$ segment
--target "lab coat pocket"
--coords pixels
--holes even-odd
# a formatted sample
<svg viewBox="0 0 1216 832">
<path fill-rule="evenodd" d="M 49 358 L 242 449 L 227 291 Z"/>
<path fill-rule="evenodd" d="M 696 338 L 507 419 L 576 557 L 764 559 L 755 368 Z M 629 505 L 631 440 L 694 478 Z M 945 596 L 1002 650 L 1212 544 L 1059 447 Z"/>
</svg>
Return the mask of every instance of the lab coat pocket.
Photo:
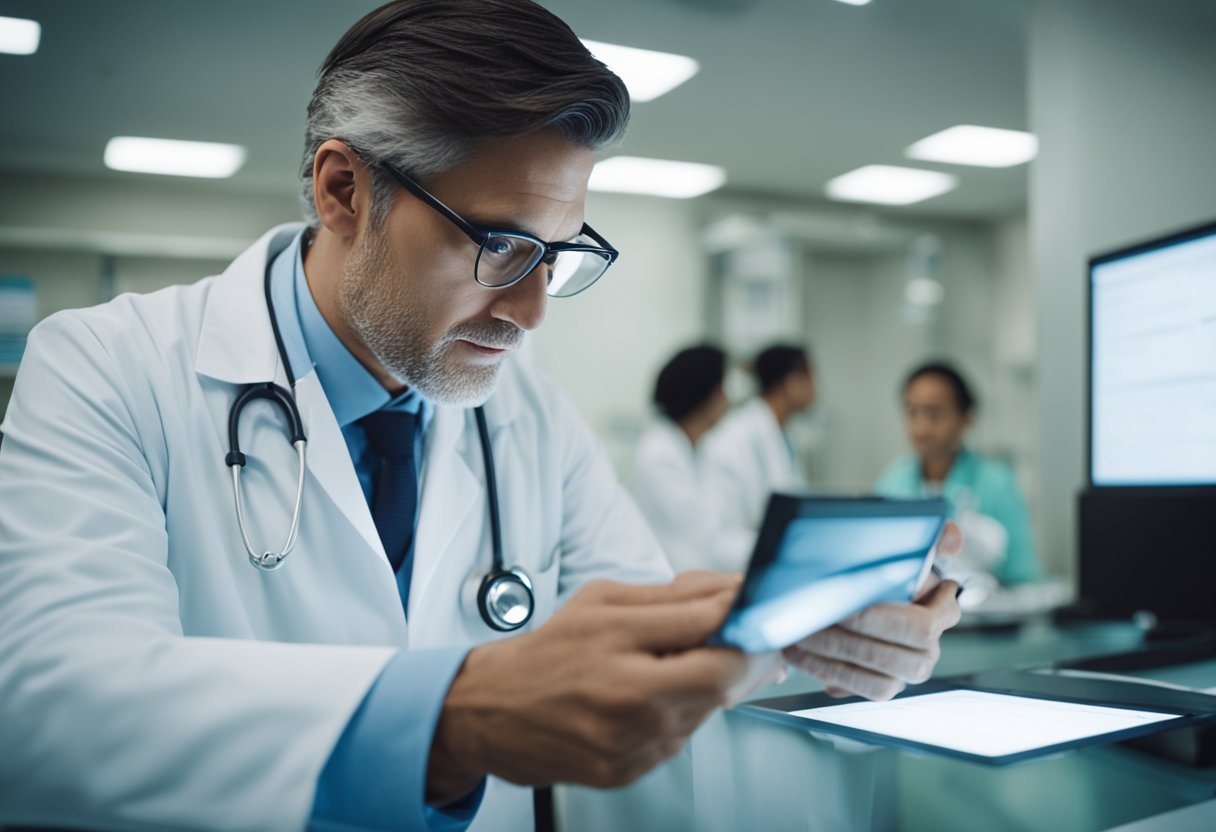
<svg viewBox="0 0 1216 832">
<path fill-rule="evenodd" d="M 535 628 L 551 617 L 558 607 L 559 576 L 561 569 L 560 544 L 543 560 L 539 568 L 535 570 L 528 570 L 531 581 L 536 606 L 531 628 Z"/>
</svg>

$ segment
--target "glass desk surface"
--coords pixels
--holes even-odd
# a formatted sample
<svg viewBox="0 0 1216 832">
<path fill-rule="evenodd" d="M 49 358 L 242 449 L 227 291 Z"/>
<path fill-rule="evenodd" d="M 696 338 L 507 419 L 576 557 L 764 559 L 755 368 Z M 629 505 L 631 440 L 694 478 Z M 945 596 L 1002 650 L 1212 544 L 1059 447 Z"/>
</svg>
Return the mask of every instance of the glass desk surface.
<svg viewBox="0 0 1216 832">
<path fill-rule="evenodd" d="M 604 792 L 565 786 L 556 789 L 559 828 L 584 832 L 603 830 L 684 830 L 734 832 L 741 829 L 786 830 L 894 830 L 946 832 L 953 830 L 1051 830 L 1055 832 L 1095 832 L 1203 801 L 1216 795 L 1216 768 L 1192 768 L 1118 745 L 1083 749 L 999 769 L 948 759 L 864 746 L 842 738 L 810 734 L 728 710 L 705 722 L 679 756 L 627 788 Z M 1142 646 L 1142 633 L 1131 624 L 1109 623 L 1057 627 L 1039 621 L 1008 632 L 958 631 L 945 634 L 937 675 L 946 676 L 991 669 L 1024 668 L 1132 650 Z M 1215 659 L 1129 674 L 1197 688 L 1216 687 Z M 820 684 L 794 671 L 786 682 L 755 692 L 753 699 L 821 690 Z"/>
</svg>

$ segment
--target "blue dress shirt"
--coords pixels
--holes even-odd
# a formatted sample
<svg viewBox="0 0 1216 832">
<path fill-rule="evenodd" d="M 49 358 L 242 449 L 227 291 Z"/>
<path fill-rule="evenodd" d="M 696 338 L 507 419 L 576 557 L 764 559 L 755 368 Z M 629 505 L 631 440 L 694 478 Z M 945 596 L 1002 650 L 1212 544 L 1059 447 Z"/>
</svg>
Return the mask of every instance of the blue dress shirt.
<svg viewBox="0 0 1216 832">
<path fill-rule="evenodd" d="M 420 651 L 401 651 L 387 664 L 339 738 L 319 778 L 310 826 L 312 830 L 392 829 L 463 830 L 471 823 L 484 793 L 484 784 L 468 797 L 440 809 L 425 805 L 425 785 L 431 742 L 446 693 L 467 652 L 463 647 Z M 394 399 L 339 340 L 317 308 L 304 274 L 300 234 L 272 263 L 271 292 L 284 347 L 296 378 L 315 370 L 343 434 L 365 496 L 369 500 L 377 460 L 357 420 L 381 408 L 419 413 L 415 458 L 421 467 L 425 436 L 434 408 L 410 389 Z M 398 575 L 398 592 L 403 592 L 402 577 Z"/>
</svg>

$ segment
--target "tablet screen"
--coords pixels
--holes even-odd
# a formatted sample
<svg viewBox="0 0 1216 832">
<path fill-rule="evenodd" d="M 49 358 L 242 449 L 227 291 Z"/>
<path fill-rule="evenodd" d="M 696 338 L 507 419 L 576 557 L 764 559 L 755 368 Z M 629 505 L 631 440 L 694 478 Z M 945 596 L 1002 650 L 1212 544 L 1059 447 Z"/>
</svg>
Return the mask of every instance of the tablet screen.
<svg viewBox="0 0 1216 832">
<path fill-rule="evenodd" d="M 953 690 L 899 698 L 885 702 L 859 702 L 794 711 L 790 715 L 983 757 L 1002 757 L 1144 726 L 1153 723 L 1180 718 L 1178 714 L 1110 707 L 969 690 Z"/>
<path fill-rule="evenodd" d="M 781 649 L 868 606 L 881 601 L 907 601 L 928 569 L 927 559 L 944 522 L 945 506 L 941 501 L 897 501 L 868 498 L 824 498 L 774 494 L 742 590 L 721 631 L 722 642 L 753 653 Z"/>
</svg>

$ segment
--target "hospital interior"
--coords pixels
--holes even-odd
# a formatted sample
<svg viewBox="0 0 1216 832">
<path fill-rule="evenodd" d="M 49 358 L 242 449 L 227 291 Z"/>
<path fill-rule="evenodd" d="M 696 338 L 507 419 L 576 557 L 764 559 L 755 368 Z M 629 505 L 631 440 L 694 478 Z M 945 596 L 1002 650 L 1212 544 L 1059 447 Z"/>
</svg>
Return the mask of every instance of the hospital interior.
<svg viewBox="0 0 1216 832">
<path fill-rule="evenodd" d="M 1010 713 L 959 704 L 925 716 L 942 736 L 901 723 L 898 709 L 832 723 L 821 683 L 795 670 L 709 717 L 676 756 L 623 788 L 556 784 L 548 797 L 558 830 L 1049 830 L 1216 830 L 1216 144 L 1216 1 L 1195 0 L 539 0 L 627 83 L 633 110 L 624 140 L 598 152 L 584 217 L 621 254 L 602 280 L 579 297 L 555 298 L 512 360 L 533 365 L 572 401 L 619 478 L 640 503 L 668 498 L 676 473 L 645 457 L 645 441 L 661 422 L 700 467 L 716 454 L 727 469 L 752 450 L 726 436 L 733 419 L 769 400 L 760 359 L 775 345 L 807 387 L 786 396 L 776 427 L 792 476 L 756 492 L 762 509 L 772 490 L 796 492 L 812 506 L 871 496 L 942 503 L 965 537 L 959 561 L 961 621 L 944 633 L 930 689 L 1008 694 Z M 28 332 L 51 315 L 218 274 L 268 229 L 302 219 L 299 180 L 305 112 L 324 55 L 377 0 L 171 3 L 152 0 L 0 0 L 0 416 L 21 385 Z M 657 398 L 657 380 L 676 355 L 699 346 L 725 358 L 702 394 L 722 390 L 727 400 L 691 446 Z M 1087 734 L 1051 735 L 995 752 L 957 737 L 983 733 L 1001 748 L 1026 703 L 1092 710 L 1055 720 L 1111 719 Z M 122 153 L 124 136 L 235 145 L 227 170 L 141 170 L 154 149 Z M 917 427 L 919 390 L 955 418 L 946 466 L 934 477 Z M 706 546 L 654 527 L 673 567 L 747 570 L 755 533 L 733 559 L 697 559 Z M 47 828 L 5 808 L 22 783 L 0 778 L 0 828 Z M 18 686 L 0 660 L 0 692 Z M 867 706 L 911 707 L 917 696 Z M 680 396 L 692 376 L 670 373 Z"/>
</svg>

